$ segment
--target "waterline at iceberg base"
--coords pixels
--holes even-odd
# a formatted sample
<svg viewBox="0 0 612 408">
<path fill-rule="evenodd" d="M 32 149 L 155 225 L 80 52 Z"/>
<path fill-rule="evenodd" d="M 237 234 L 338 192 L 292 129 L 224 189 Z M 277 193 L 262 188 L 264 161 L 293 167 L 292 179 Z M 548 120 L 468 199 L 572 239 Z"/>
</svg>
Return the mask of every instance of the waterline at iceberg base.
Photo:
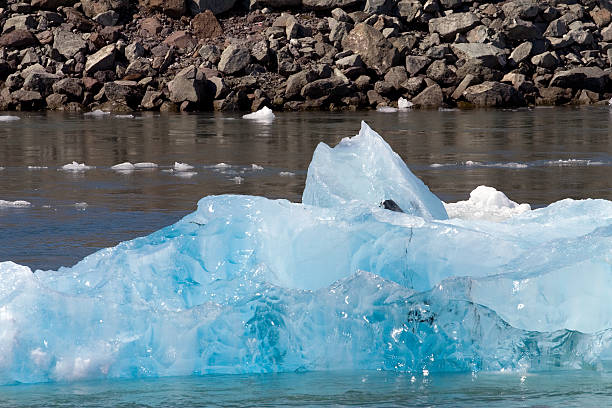
<svg viewBox="0 0 612 408">
<path fill-rule="evenodd" d="M 200 199 L 197 210 L 175 224 L 151 234 L 92 254 L 71 268 L 35 272 L 11 262 L 0 263 L 0 383 L 66 381 L 83 379 L 315 370 L 378 369 L 423 374 L 454 371 L 509 370 L 597 369 L 612 353 L 612 202 L 604 200 L 564 200 L 536 210 L 514 203 L 492 188 L 479 187 L 467 201 L 445 205 L 414 175 L 383 139 L 364 123 L 358 136 L 345 139 L 333 149 L 321 143 L 309 168 L 302 204 L 250 196 L 213 196 Z M 405 213 L 382 209 L 379 203 L 392 199 Z"/>
</svg>

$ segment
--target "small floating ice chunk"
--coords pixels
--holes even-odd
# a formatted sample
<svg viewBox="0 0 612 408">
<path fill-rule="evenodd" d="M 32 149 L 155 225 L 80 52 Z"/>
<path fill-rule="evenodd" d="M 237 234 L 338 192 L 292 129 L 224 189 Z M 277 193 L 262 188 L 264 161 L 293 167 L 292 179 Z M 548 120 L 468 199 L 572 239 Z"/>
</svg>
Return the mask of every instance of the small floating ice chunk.
<svg viewBox="0 0 612 408">
<path fill-rule="evenodd" d="M 254 170 L 261 170 L 265 169 L 263 167 L 256 164 L 251 164 L 251 169 Z"/>
<path fill-rule="evenodd" d="M 213 167 L 220 168 L 226 168 L 231 167 L 231 165 L 226 163 L 224 163 L 222 162 L 217 164 Z"/>
<path fill-rule="evenodd" d="M 469 160 L 464 163 L 467 166 L 478 166 L 482 164 L 479 162 Z"/>
<path fill-rule="evenodd" d="M 255 112 L 248 114 L 242 115 L 243 119 L 247 119 L 252 120 L 263 122 L 270 122 L 274 120 L 275 116 L 273 112 L 270 108 L 264 106 L 263 108 Z"/>
<path fill-rule="evenodd" d="M 175 171 L 180 172 L 185 172 L 193 169 L 194 167 L 186 163 L 175 162 L 173 167 Z"/>
<path fill-rule="evenodd" d="M 5 168 L 4 167 L 0 167 L 0 171 L 4 170 Z"/>
<path fill-rule="evenodd" d="M 377 108 L 377 111 L 383 113 L 394 113 L 398 111 L 398 109 L 396 108 L 391 107 L 387 106 L 382 106 Z"/>
<path fill-rule="evenodd" d="M 48 169 L 48 167 L 46 166 L 27 166 L 28 170 L 37 170 Z"/>
<path fill-rule="evenodd" d="M 73 206 L 79 210 L 80 210 L 84 211 L 88 206 L 89 205 L 85 202 L 76 202 Z"/>
<path fill-rule="evenodd" d="M 401 110 L 409 109 L 413 107 L 413 103 L 402 97 L 401 96 L 398 100 L 398 108 Z"/>
<path fill-rule="evenodd" d="M 155 163 L 149 162 L 138 162 L 140 163 L 135 163 L 134 166 L 137 169 L 151 169 L 156 168 L 159 166 Z"/>
<path fill-rule="evenodd" d="M 608 105 L 612 105 L 612 98 L 608 101 Z"/>
<path fill-rule="evenodd" d="M 111 112 L 106 112 L 99 109 L 97 109 L 95 110 L 90 112 L 86 112 L 84 115 L 84 116 L 95 117 L 103 117 L 111 114 L 109 113 Z"/>
<path fill-rule="evenodd" d="M 283 177 L 290 177 L 295 176 L 295 173 L 291 172 L 280 172 L 279 175 Z"/>
<path fill-rule="evenodd" d="M 20 120 L 21 118 L 17 116 L 5 115 L 4 116 L 0 116 L 0 122 L 8 122 Z"/>
<path fill-rule="evenodd" d="M 122 114 L 118 115 L 113 116 L 118 119 L 133 119 L 134 117 L 134 115 L 130 114 Z"/>
<path fill-rule="evenodd" d="M 471 192 L 469 200 L 445 204 L 446 210 L 450 218 L 458 218 L 471 220 L 478 219 L 482 219 L 492 221 L 501 221 L 531 210 L 530 204 L 519 204 L 509 199 L 503 192 L 499 191 L 492 187 L 480 185 Z"/>
<path fill-rule="evenodd" d="M 66 164 L 61 167 L 61 170 L 68 171 L 72 171 L 76 172 L 89 170 L 94 168 L 94 166 L 89 166 L 84 163 L 79 163 L 75 161 L 71 162 L 73 163 Z"/>
<path fill-rule="evenodd" d="M 242 183 L 244 180 L 245 179 L 239 176 L 235 176 L 237 177 L 234 177 L 230 180 L 234 181 L 235 184 L 242 184 Z"/>
<path fill-rule="evenodd" d="M 0 200 L 0 208 L 8 208 L 6 207 L 15 208 L 27 207 L 31 206 L 31 203 L 27 201 L 21 200 L 12 201 Z"/>
<path fill-rule="evenodd" d="M 121 171 L 128 171 L 133 170 L 136 168 L 135 167 L 132 163 L 128 162 L 122 162 L 124 163 L 117 164 L 111 167 L 112 170 Z"/>
<path fill-rule="evenodd" d="M 186 178 L 190 178 L 198 174 L 196 173 L 198 172 L 186 171 L 175 171 L 174 174 L 179 177 Z"/>
</svg>

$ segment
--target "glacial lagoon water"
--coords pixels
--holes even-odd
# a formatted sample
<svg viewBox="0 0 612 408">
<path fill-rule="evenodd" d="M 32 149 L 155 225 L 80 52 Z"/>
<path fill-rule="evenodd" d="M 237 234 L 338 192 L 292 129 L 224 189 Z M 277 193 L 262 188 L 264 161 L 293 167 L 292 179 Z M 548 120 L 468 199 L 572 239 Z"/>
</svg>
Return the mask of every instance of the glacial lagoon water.
<svg viewBox="0 0 612 408">
<path fill-rule="evenodd" d="M 610 137 L 608 131 L 609 111 L 603 108 L 572 110 L 457 112 L 428 112 L 336 114 L 279 114 L 273 124 L 249 123 L 234 117 L 187 115 L 96 119 L 79 116 L 34 115 L 3 124 L 0 135 L 3 147 L 0 199 L 31 201 L 28 208 L 3 208 L 0 213 L 2 230 L 0 261 L 11 259 L 26 265 L 47 269 L 71 264 L 96 249 L 156 230 L 189 213 L 200 196 L 224 193 L 253 194 L 299 201 L 305 178 L 305 171 L 319 140 L 334 146 L 342 137 L 356 134 L 359 118 L 368 121 L 408 163 L 411 169 L 444 201 L 464 200 L 478 184 L 493 185 L 517 202 L 527 202 L 537 209 L 564 197 L 610 199 Z M 563 394 L 570 406 L 573 400 L 597 406 L 597 398 L 607 396 L 607 365 L 600 364 L 590 368 L 552 376 L 513 372 L 501 376 L 487 373 L 453 375 L 423 371 L 409 376 L 400 373 L 374 372 L 277 374 L 270 376 L 204 376 L 195 380 L 185 378 L 119 382 L 110 381 L 71 385 L 28 386 L 52 398 L 83 386 L 85 390 L 79 404 L 96 404 L 95 395 L 118 391 L 115 405 L 134 403 L 156 405 L 162 394 L 132 402 L 124 393 L 149 387 L 167 389 L 169 394 L 189 387 L 198 390 L 182 394 L 196 404 L 230 405 L 245 381 L 256 384 L 241 402 L 248 405 L 277 404 L 300 400 L 294 405 L 340 403 L 359 405 L 388 403 L 405 405 L 441 403 L 475 405 L 487 400 L 524 405 L 560 403 Z M 109 167 L 125 161 L 159 163 L 158 169 L 117 172 Z M 74 160 L 96 168 L 81 172 L 57 171 L 61 166 Z M 377 281 L 364 274 L 355 278 L 358 288 Z M 190 171 L 169 171 L 178 162 L 194 166 Z M 278 395 L 277 399 L 257 400 L 259 393 Z M 578 388 L 577 374 L 592 381 Z M 604 227 L 593 239 L 605 239 L 609 234 Z M 329 387 L 299 387 L 324 381 Z M 205 395 L 220 386 L 228 392 Z M 25 386 L 3 388 L 8 394 Z M 31 405 L 25 400 L 14 400 L 16 404 Z M 376 385 L 364 389 L 369 379 Z M 350 293 L 352 282 L 344 282 Z M 457 389 L 458 383 L 472 384 Z M 184 383 L 199 384 L 185 388 Z M 568 347 L 563 340 L 558 347 Z M 299 286 L 309 282 L 292 282 Z M 200 217 L 192 220 L 198 226 Z M 345 392 L 353 397 L 340 397 Z"/>
</svg>

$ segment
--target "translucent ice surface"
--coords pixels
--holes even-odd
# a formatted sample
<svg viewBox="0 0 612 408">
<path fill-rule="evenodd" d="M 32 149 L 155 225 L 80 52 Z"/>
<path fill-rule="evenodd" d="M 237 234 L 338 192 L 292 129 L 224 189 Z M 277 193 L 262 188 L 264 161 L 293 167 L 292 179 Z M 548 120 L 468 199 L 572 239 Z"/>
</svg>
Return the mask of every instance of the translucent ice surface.
<svg viewBox="0 0 612 408">
<path fill-rule="evenodd" d="M 91 254 L 73 267 L 37 272 L 11 262 L 0 262 L 0 383 L 77 380 L 76 379 L 344 369 L 378 369 L 404 371 L 419 375 L 446 371 L 596 369 L 602 360 L 612 357 L 612 304 L 608 298 L 612 287 L 612 202 L 601 200 L 563 200 L 542 209 L 515 211 L 502 217 L 470 217 L 468 212 L 517 207 L 501 191 L 478 187 L 464 203 L 461 217 L 452 212 L 449 219 L 441 202 L 411 172 L 380 136 L 364 125 L 359 135 L 332 148 L 322 144 L 316 149 L 307 177 L 303 204 L 251 196 L 211 196 L 200 199 L 197 210 L 176 223 L 152 234 Z M 385 199 L 393 199 L 405 213 L 386 210 L 378 204 Z"/>
</svg>

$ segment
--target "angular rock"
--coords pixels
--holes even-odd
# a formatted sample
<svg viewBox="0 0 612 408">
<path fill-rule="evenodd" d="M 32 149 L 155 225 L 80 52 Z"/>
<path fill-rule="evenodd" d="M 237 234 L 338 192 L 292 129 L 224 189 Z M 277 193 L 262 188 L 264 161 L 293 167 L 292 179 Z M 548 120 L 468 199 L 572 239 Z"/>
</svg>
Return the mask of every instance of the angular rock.
<svg viewBox="0 0 612 408">
<path fill-rule="evenodd" d="M 248 49 L 232 44 L 225 49 L 221 55 L 218 67 L 219 71 L 229 75 L 237 73 L 243 70 L 249 64 L 251 56 Z"/>
<path fill-rule="evenodd" d="M 527 41 L 521 44 L 514 49 L 510 55 L 509 59 L 512 63 L 517 64 L 527 59 L 531 54 L 533 48 L 533 44 Z"/>
<path fill-rule="evenodd" d="M 111 10 L 95 15 L 92 19 L 103 26 L 114 26 L 118 23 L 120 16 L 115 10 Z"/>
<path fill-rule="evenodd" d="M 309 83 L 313 82 L 318 78 L 315 72 L 311 70 L 305 70 L 289 76 L 286 83 L 285 94 L 285 99 L 292 99 L 299 95 L 302 89 Z"/>
<path fill-rule="evenodd" d="M 540 95 L 536 100 L 536 105 L 561 105 L 566 103 L 570 101 L 572 97 L 571 89 L 556 87 L 550 87 L 546 88 L 539 88 L 538 90 Z"/>
<path fill-rule="evenodd" d="M 437 108 L 443 105 L 444 97 L 442 90 L 438 84 L 434 84 L 429 86 L 411 100 L 415 107 L 420 108 Z"/>
<path fill-rule="evenodd" d="M 544 34 L 545 36 L 552 37 L 561 37 L 568 32 L 568 26 L 566 22 L 562 19 L 557 19 L 550 22 Z"/>
<path fill-rule="evenodd" d="M 559 63 L 558 57 L 553 53 L 548 51 L 534 56 L 531 59 L 532 64 L 536 66 L 548 69 L 552 69 L 556 68 Z"/>
<path fill-rule="evenodd" d="M 403 18 L 406 23 L 410 23 L 414 21 L 421 12 L 423 8 L 422 4 L 417 0 L 402 0 L 397 3 L 398 14 Z"/>
<path fill-rule="evenodd" d="M 358 23 L 342 41 L 343 48 L 350 50 L 359 55 L 367 67 L 375 71 L 380 75 L 384 75 L 387 70 L 398 63 L 399 58 L 399 54 L 396 48 L 377 30 L 371 26 L 365 23 Z"/>
<path fill-rule="evenodd" d="M 600 28 L 605 26 L 609 24 L 612 20 L 612 13 L 606 8 L 597 8 L 589 12 L 595 24 Z"/>
<path fill-rule="evenodd" d="M 162 29 L 162 25 L 156 17 L 150 17 L 142 20 L 140 24 L 141 31 L 143 31 L 148 34 L 152 36 L 156 36 L 160 33 Z"/>
<path fill-rule="evenodd" d="M 0 47 L 15 48 L 20 49 L 36 45 L 38 42 L 37 38 L 30 32 L 26 30 L 15 30 L 0 36 Z"/>
<path fill-rule="evenodd" d="M 339 77 L 330 77 L 332 78 L 327 78 L 316 80 L 307 84 L 302 88 L 301 93 L 302 97 L 310 99 L 317 99 L 326 96 L 331 96 L 340 97 L 345 96 L 351 91 L 347 83 Z"/>
<path fill-rule="evenodd" d="M 424 56 L 417 56 L 408 55 L 406 58 L 406 70 L 410 76 L 414 76 L 419 73 L 423 71 L 430 63 L 430 59 Z"/>
<path fill-rule="evenodd" d="M 443 60 L 436 60 L 428 67 L 427 72 L 427 77 L 433 80 L 441 85 L 448 86 L 455 84 L 456 80 L 456 73 L 452 70 L 449 67 Z"/>
<path fill-rule="evenodd" d="M 468 101 L 478 107 L 499 107 L 513 105 L 518 105 L 520 102 L 520 97 L 516 89 L 509 85 L 498 82 L 488 81 L 481 84 L 470 86 L 463 93 L 463 97 Z"/>
<path fill-rule="evenodd" d="M 126 10 L 129 6 L 129 0 L 81 0 L 81 3 L 84 14 L 89 17 L 92 18 L 99 14 L 107 12 L 112 10 L 117 11 Z"/>
<path fill-rule="evenodd" d="M 215 38 L 223 35 L 222 28 L 214 14 L 210 10 L 206 10 L 203 12 L 198 14 L 193 18 L 191 22 L 192 30 L 196 38 L 200 39 Z"/>
<path fill-rule="evenodd" d="M 47 109 L 52 110 L 61 110 L 65 107 L 63 106 L 68 102 L 68 98 L 66 95 L 54 93 L 48 96 L 47 97 L 45 101 L 46 101 Z"/>
<path fill-rule="evenodd" d="M 164 44 L 179 49 L 186 49 L 194 47 L 198 43 L 188 32 L 183 30 L 179 30 L 171 34 L 164 40 Z"/>
<path fill-rule="evenodd" d="M 528 20 L 533 20 L 539 13 L 540 9 L 536 0 L 514 0 L 505 3 L 502 5 L 502 9 L 506 17 L 513 18 L 518 18 Z"/>
<path fill-rule="evenodd" d="M 152 110 L 158 108 L 163 102 L 163 94 L 161 91 L 147 90 L 144 95 L 141 101 L 140 105 L 145 109 Z"/>
<path fill-rule="evenodd" d="M 598 93 L 603 91 L 608 79 L 608 75 L 599 67 L 581 67 L 555 73 L 550 83 L 550 87 L 568 88 L 577 89 L 587 89 Z"/>
<path fill-rule="evenodd" d="M 519 41 L 532 40 L 542 38 L 542 34 L 537 27 L 532 22 L 523 20 L 517 18 L 515 19 L 507 19 L 504 23 L 506 36 L 511 40 L 515 41 Z"/>
<path fill-rule="evenodd" d="M 54 35 L 53 47 L 56 51 L 67 59 L 73 58 L 78 52 L 85 51 L 87 47 L 87 44 L 80 34 L 67 31 L 57 30 Z"/>
<path fill-rule="evenodd" d="M 206 79 L 203 73 L 194 66 L 190 66 L 177 73 L 174 79 L 167 84 L 169 93 L 169 99 L 173 102 L 180 103 L 186 101 L 195 103 L 199 103 L 203 101 L 205 97 Z"/>
<path fill-rule="evenodd" d="M 3 33 L 9 32 L 13 30 L 31 30 L 35 29 L 37 25 L 37 21 L 33 15 L 18 15 L 7 19 L 3 25 Z"/>
<path fill-rule="evenodd" d="M 302 0 L 302 6 L 305 8 L 315 10 L 329 10 L 337 8 L 343 8 L 347 7 L 349 8 L 362 3 L 362 0 Z"/>
<path fill-rule="evenodd" d="M 406 82 L 408 78 L 406 69 L 401 66 L 392 67 L 385 75 L 384 78 L 385 82 L 390 83 L 396 92 L 402 88 L 402 84 Z"/>
<path fill-rule="evenodd" d="M 98 51 L 94 54 L 88 57 L 85 66 L 85 74 L 91 74 L 100 71 L 110 70 L 114 69 L 115 58 L 116 52 L 116 44 L 109 44 Z"/>
<path fill-rule="evenodd" d="M 391 13 L 396 3 L 392 0 L 366 0 L 365 6 L 363 12 L 370 14 L 382 14 L 386 15 Z"/>
<path fill-rule="evenodd" d="M 175 18 L 179 18 L 184 15 L 187 9 L 185 0 L 139 0 L 139 5 L 143 8 L 153 11 L 160 11 L 169 16 Z"/>
<path fill-rule="evenodd" d="M 429 29 L 430 33 L 439 33 L 441 37 L 450 38 L 454 38 L 459 33 L 464 33 L 481 24 L 480 19 L 473 13 L 468 12 L 464 13 L 454 13 L 444 17 L 436 18 L 429 20 Z"/>
<path fill-rule="evenodd" d="M 145 53 L 145 49 L 139 41 L 137 41 L 132 43 L 125 47 L 124 54 L 126 58 L 129 62 L 131 62 L 138 58 L 143 57 Z"/>
<path fill-rule="evenodd" d="M 23 89 L 30 91 L 35 91 L 39 93 L 44 96 L 50 94 L 53 84 L 61 78 L 58 75 L 46 72 L 36 71 L 28 74 L 25 78 L 23 85 Z"/>
<path fill-rule="evenodd" d="M 187 5 L 192 15 L 196 15 L 205 11 L 209 10 L 216 15 L 230 10 L 234 5 L 236 0 L 187 0 Z"/>
<path fill-rule="evenodd" d="M 77 78 L 65 78 L 53 83 L 52 88 L 54 93 L 57 94 L 67 95 L 70 99 L 78 101 L 81 100 L 83 95 L 83 85 L 81 80 Z"/>
<path fill-rule="evenodd" d="M 32 0 L 31 3 L 32 8 L 36 9 L 51 10 L 55 10 L 61 6 L 69 6 L 69 7 L 73 6 L 76 0 Z"/>
<path fill-rule="evenodd" d="M 483 65 L 492 68 L 498 68 L 506 65 L 506 55 L 505 51 L 490 44 L 472 43 L 461 43 L 459 44 L 452 44 L 451 49 L 458 58 L 466 60 L 474 60 L 478 61 Z"/>
<path fill-rule="evenodd" d="M 460 99 L 463 95 L 463 93 L 467 88 L 476 83 L 476 78 L 471 74 L 467 74 L 459 84 L 454 91 L 451 96 L 452 99 L 456 100 Z"/>
</svg>

